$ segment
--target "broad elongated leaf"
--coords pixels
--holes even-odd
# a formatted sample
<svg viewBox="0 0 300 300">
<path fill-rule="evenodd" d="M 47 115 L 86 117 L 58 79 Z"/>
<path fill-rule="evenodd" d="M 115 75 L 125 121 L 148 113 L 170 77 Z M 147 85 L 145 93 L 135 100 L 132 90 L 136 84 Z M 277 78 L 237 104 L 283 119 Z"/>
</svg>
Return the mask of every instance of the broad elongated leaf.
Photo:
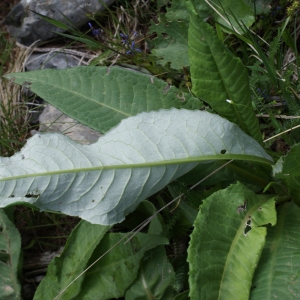
<svg viewBox="0 0 300 300">
<path fill-rule="evenodd" d="M 255 300 L 264 300 L 279 299 L 292 300 L 300 297 L 300 253 L 299 249 L 300 233 L 299 229 L 300 225 L 300 208 L 296 206 L 293 202 L 282 204 L 278 210 L 278 221 L 275 227 L 268 228 L 268 233 L 265 246 L 254 277 L 253 284 L 253 289 L 251 289 L 251 295 L 250 299 Z"/>
<path fill-rule="evenodd" d="M 210 104 L 220 115 L 237 124 L 247 133 L 261 143 L 262 138 L 258 122 L 251 104 L 250 90 L 247 71 L 238 57 L 233 57 L 223 45 L 212 27 L 204 22 L 195 13 L 191 16 L 189 30 L 189 57 L 191 65 L 192 90 L 195 95 Z M 231 105 L 226 100 L 232 101 Z"/>
<path fill-rule="evenodd" d="M 35 294 L 34 300 L 53 300 L 59 293 L 61 291 L 84 271 L 87 266 L 88 268 L 88 262 L 91 257 L 93 252 L 102 239 L 105 234 L 110 227 L 106 226 L 91 224 L 82 220 L 75 228 L 72 232 L 68 240 L 60 257 L 54 258 L 48 266 L 47 275 L 40 284 Z M 80 292 L 82 283 L 86 274 L 82 274 L 79 278 L 62 293 L 60 300 L 67 299 L 72 299 Z"/>
<path fill-rule="evenodd" d="M 17 273 L 20 253 L 21 247 L 21 239 L 18 231 L 6 215 L 4 211 L 0 208 L 0 300 L 16 300 L 20 299 L 20 286 L 18 282 Z"/>
<path fill-rule="evenodd" d="M 133 282 L 137 276 L 141 259 L 147 250 L 150 250 L 160 245 L 168 244 L 168 239 L 164 237 L 148 234 L 139 233 L 126 242 L 126 239 L 121 243 L 109 251 L 104 257 L 88 270 L 83 283 L 81 292 L 77 297 L 69 299 L 77 300 L 114 299 L 124 296 L 125 292 Z M 103 240 L 95 250 L 91 259 L 90 263 L 94 262 L 97 259 L 123 238 L 126 237 L 126 234 L 118 233 L 108 233 Z"/>
<path fill-rule="evenodd" d="M 272 164 L 272 160 L 255 140 L 247 135 L 234 124 L 216 115 L 201 111 L 181 110 L 174 109 L 140 114 L 122 121 L 120 125 L 113 129 L 92 145 L 79 145 L 62 135 L 56 134 L 38 134 L 29 139 L 25 147 L 11 158 L 2 158 L 0 166 L 0 207 L 20 202 L 28 202 L 34 204 L 41 209 L 49 209 L 80 217 L 92 223 L 107 225 L 121 222 L 127 214 L 135 209 L 141 201 L 158 191 L 171 181 L 189 171 L 200 162 L 207 160 L 241 159 L 266 164 Z"/>
<path fill-rule="evenodd" d="M 270 223 L 274 225 L 276 222 L 275 200 L 269 196 L 261 195 L 257 196 L 251 191 L 239 183 L 224 190 L 215 193 L 211 196 L 201 205 L 199 213 L 194 225 L 194 230 L 191 236 L 191 240 L 188 252 L 188 259 L 190 267 L 190 294 L 191 300 L 230 299 L 244 300 L 249 299 L 252 278 L 262 250 L 265 243 L 265 239 L 267 232 L 267 228 L 261 226 Z"/>
<path fill-rule="evenodd" d="M 109 68 L 103 67 L 78 67 L 69 69 L 57 70 L 48 69 L 23 73 L 13 73 L 4 76 L 8 79 L 15 78 L 14 82 L 18 84 L 30 83 L 30 89 L 51 104 L 69 116 L 90 127 L 102 133 L 117 125 L 123 119 L 137 114 L 146 111 L 158 110 L 162 108 L 168 109 L 173 107 L 191 109 L 199 109 L 202 105 L 200 101 L 189 94 L 179 92 L 177 88 L 173 86 L 167 91 L 163 90 L 167 86 L 166 82 L 142 73 L 127 69 L 116 67 Z"/>
</svg>

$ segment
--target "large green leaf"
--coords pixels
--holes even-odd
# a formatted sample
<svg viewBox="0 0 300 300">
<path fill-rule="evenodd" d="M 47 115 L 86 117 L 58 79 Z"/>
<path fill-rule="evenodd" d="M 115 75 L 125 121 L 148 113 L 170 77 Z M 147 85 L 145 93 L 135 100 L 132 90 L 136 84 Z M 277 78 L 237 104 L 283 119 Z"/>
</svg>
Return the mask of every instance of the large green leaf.
<svg viewBox="0 0 300 300">
<path fill-rule="evenodd" d="M 18 282 L 17 275 L 18 266 L 21 247 L 21 239 L 18 231 L 6 215 L 4 211 L 0 208 L 0 300 L 20 300 L 20 286 Z"/>
<path fill-rule="evenodd" d="M 172 109 L 140 114 L 122 121 L 120 125 L 114 128 L 92 145 L 83 145 L 77 144 L 65 136 L 57 134 L 37 134 L 30 139 L 22 150 L 10 158 L 2 158 L 0 166 L 0 207 L 21 202 L 31 203 L 40 208 L 59 211 L 69 215 L 77 216 L 96 224 L 109 225 L 121 222 L 129 212 L 133 211 L 141 201 L 163 188 L 167 184 L 190 170 L 202 161 L 211 160 L 240 159 L 270 165 L 272 160 L 255 140 L 247 135 L 236 125 L 216 115 L 201 111 L 183 110 Z"/>
<path fill-rule="evenodd" d="M 232 56 L 218 38 L 214 29 L 203 21 L 196 15 L 192 15 L 190 20 L 189 33 L 189 57 L 191 65 L 192 90 L 195 95 L 206 102 L 223 117 L 237 124 L 247 133 L 261 143 L 262 137 L 259 125 L 251 104 L 251 99 L 248 75 L 246 70 L 239 58 Z M 232 101 L 231 105 L 226 100 Z"/>
<path fill-rule="evenodd" d="M 159 245 L 168 244 L 167 238 L 150 234 L 138 233 L 127 242 L 126 239 L 107 253 L 104 257 L 88 270 L 83 281 L 81 293 L 76 297 L 71 299 L 77 300 L 114 299 L 123 296 L 128 288 L 134 281 L 138 274 L 141 259 L 144 255 L 146 251 L 153 249 Z M 95 250 L 91 259 L 90 263 L 94 262 L 97 259 L 123 238 L 127 235 L 124 233 L 108 233 Z"/>
<path fill-rule="evenodd" d="M 59 293 L 62 290 L 83 272 L 88 265 L 88 262 L 91 257 L 94 250 L 110 227 L 106 226 L 91 224 L 82 220 L 75 228 L 72 232 L 68 240 L 60 257 L 54 258 L 48 266 L 47 275 L 40 284 L 35 294 L 34 300 L 53 300 Z M 82 283 L 85 277 L 84 273 L 63 293 L 60 299 L 72 299 L 80 292 Z"/>
<path fill-rule="evenodd" d="M 261 226 L 270 223 L 274 225 L 276 222 L 275 200 L 269 196 L 263 195 L 257 195 L 239 183 L 224 190 L 215 193 L 205 200 L 201 207 L 197 218 L 194 224 L 194 230 L 191 236 L 191 240 L 188 252 L 188 259 L 190 267 L 190 275 L 189 279 L 190 287 L 190 296 L 192 300 L 228 299 L 237 300 L 249 299 L 252 278 L 262 250 L 264 245 L 267 232 L 266 228 Z"/>
<path fill-rule="evenodd" d="M 88 126 L 100 132 L 105 132 L 116 125 L 123 119 L 137 114 L 146 111 L 158 110 L 162 108 L 168 109 L 173 107 L 191 109 L 197 109 L 202 106 L 201 101 L 187 93 L 179 92 L 177 88 L 173 86 L 167 91 L 164 90 L 167 85 L 166 82 L 142 73 L 128 69 L 116 67 L 109 68 L 103 67 L 78 67 L 69 69 L 55 70 L 48 69 L 23 73 L 15 73 L 4 75 L 8 79 L 15 78 L 14 82 L 18 84 L 30 83 L 30 89 L 35 93 L 54 106 L 71 117 Z"/>
<path fill-rule="evenodd" d="M 251 291 L 251 299 L 256 300 L 260 299 L 265 300 L 277 299 L 292 300 L 300 298 L 300 253 L 299 249 L 300 233 L 299 229 L 300 225 L 300 208 L 296 206 L 293 202 L 288 202 L 280 206 L 278 210 L 278 217 L 277 226 L 269 228 L 265 246 L 264 248 L 255 274 Z"/>
</svg>

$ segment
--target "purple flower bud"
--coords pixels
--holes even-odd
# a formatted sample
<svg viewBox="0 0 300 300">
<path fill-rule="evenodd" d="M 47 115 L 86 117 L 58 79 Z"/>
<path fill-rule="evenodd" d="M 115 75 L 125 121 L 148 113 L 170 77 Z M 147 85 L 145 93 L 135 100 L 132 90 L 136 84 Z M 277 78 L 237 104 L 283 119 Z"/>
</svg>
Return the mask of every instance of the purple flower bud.
<svg viewBox="0 0 300 300">
<path fill-rule="evenodd" d="M 97 36 L 101 34 L 100 31 L 101 30 L 95 29 L 92 30 L 93 35 Z"/>
<path fill-rule="evenodd" d="M 92 31 L 92 34 L 96 36 L 100 36 L 101 34 L 101 30 L 99 29 L 94 29 L 94 28 L 90 22 L 88 22 L 88 24 Z"/>
<path fill-rule="evenodd" d="M 122 39 L 122 44 L 124 45 L 128 43 L 128 37 L 129 39 L 128 35 L 121 33 L 120 32 L 120 36 Z"/>
</svg>

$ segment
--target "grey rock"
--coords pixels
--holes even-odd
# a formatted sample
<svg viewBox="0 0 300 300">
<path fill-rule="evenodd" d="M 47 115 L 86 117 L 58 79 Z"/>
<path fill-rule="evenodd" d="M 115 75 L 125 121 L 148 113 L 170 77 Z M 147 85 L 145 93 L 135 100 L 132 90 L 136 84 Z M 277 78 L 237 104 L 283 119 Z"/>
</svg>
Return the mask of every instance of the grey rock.
<svg viewBox="0 0 300 300">
<path fill-rule="evenodd" d="M 105 8 L 101 1 L 97 0 L 71 0 L 73 1 L 65 0 L 21 0 L 21 2 L 16 5 L 8 15 L 5 22 L 11 35 L 15 37 L 18 42 L 24 45 L 28 46 L 38 40 L 42 40 L 43 41 L 52 38 L 56 35 L 53 31 L 58 32 L 66 31 L 64 29 L 56 27 L 43 19 L 33 12 L 35 12 L 53 19 L 66 23 L 66 17 L 75 27 L 79 27 L 88 22 L 89 18 L 88 15 L 93 15 Z M 114 0 L 103 0 L 103 3 L 108 6 L 114 2 Z"/>
<path fill-rule="evenodd" d="M 74 67 L 80 65 L 80 59 L 69 54 L 65 53 L 54 52 L 50 52 L 48 53 L 36 54 L 32 54 L 26 62 L 25 67 L 26 71 L 32 71 L 36 70 L 49 68 L 52 69 L 61 69 Z"/>
<path fill-rule="evenodd" d="M 46 105 L 45 109 L 42 111 L 45 105 L 43 100 L 38 97 L 35 99 L 36 103 L 34 109 L 30 109 L 31 114 L 30 119 L 32 124 L 40 123 L 39 132 L 58 132 L 66 135 L 75 141 L 84 144 L 90 144 L 96 142 L 101 135 L 100 133 L 86 126 L 79 123 L 75 120 L 67 116 L 50 104 Z M 64 51 L 71 51 L 72 54 L 62 52 L 52 51 L 40 54 L 33 54 L 26 60 L 25 69 L 28 71 L 33 71 L 39 69 L 49 68 L 54 69 L 61 69 L 73 67 L 80 65 L 82 62 L 82 53 L 73 50 L 65 49 Z M 29 95 L 32 92 L 27 91 Z M 32 105 L 32 103 L 27 105 Z"/>
<path fill-rule="evenodd" d="M 81 65 L 82 60 L 80 57 L 66 53 L 59 52 L 52 51 L 45 53 L 41 53 L 31 54 L 27 60 L 25 64 L 25 71 L 33 71 L 46 68 L 55 69 L 60 69 L 69 68 Z M 28 103 L 30 117 L 29 118 L 31 124 L 39 124 L 39 117 L 44 107 L 44 100 L 38 97 L 35 97 L 35 103 Z M 30 90 L 24 87 L 22 92 L 26 93 L 28 98 L 32 98 L 33 94 Z"/>
<path fill-rule="evenodd" d="M 40 119 L 40 125 L 39 132 L 59 132 L 69 137 L 73 140 L 82 144 L 91 144 L 97 141 L 101 134 L 98 132 L 86 126 L 79 123 L 73 119 L 64 114 L 60 111 L 51 105 L 47 105 L 46 107 L 40 116 L 39 121 Z"/>
<path fill-rule="evenodd" d="M 25 14 L 25 10 L 23 4 L 20 2 L 13 8 L 7 16 L 5 20 L 4 24 L 11 25 L 17 27 L 21 27 L 22 23 L 23 17 Z"/>
</svg>

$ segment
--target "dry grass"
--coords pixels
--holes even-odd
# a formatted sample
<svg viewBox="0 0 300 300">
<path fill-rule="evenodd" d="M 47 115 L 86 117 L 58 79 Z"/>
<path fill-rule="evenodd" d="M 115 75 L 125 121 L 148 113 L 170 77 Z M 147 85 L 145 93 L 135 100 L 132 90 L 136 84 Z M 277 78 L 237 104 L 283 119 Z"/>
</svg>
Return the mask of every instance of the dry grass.
<svg viewBox="0 0 300 300">
<path fill-rule="evenodd" d="M 28 109 L 25 103 L 24 98 L 21 92 L 22 88 L 2 78 L 0 80 L 0 130 L 1 128 L 0 137 L 0 152 L 1 156 L 8 156 L 21 148 L 28 136 L 29 129 L 30 131 Z M 6 49 L 9 52 L 3 73 L 11 73 L 23 71 L 24 62 L 28 54 L 28 50 L 16 46 L 9 40 L 7 40 Z"/>
<path fill-rule="evenodd" d="M 21 87 L 10 82 L 9 82 L 1 76 L 8 73 L 20 72 L 24 71 L 24 65 L 27 58 L 31 52 L 31 48 L 25 48 L 18 46 L 15 42 L 9 35 L 3 22 L 5 18 L 14 5 L 18 3 L 18 0 L 2 0 L 0 4 L 0 85 L 0 156 L 10 156 L 20 149 L 23 145 L 28 137 L 30 129 L 29 120 L 29 111 L 26 105 L 23 93 L 21 93 Z"/>
</svg>

